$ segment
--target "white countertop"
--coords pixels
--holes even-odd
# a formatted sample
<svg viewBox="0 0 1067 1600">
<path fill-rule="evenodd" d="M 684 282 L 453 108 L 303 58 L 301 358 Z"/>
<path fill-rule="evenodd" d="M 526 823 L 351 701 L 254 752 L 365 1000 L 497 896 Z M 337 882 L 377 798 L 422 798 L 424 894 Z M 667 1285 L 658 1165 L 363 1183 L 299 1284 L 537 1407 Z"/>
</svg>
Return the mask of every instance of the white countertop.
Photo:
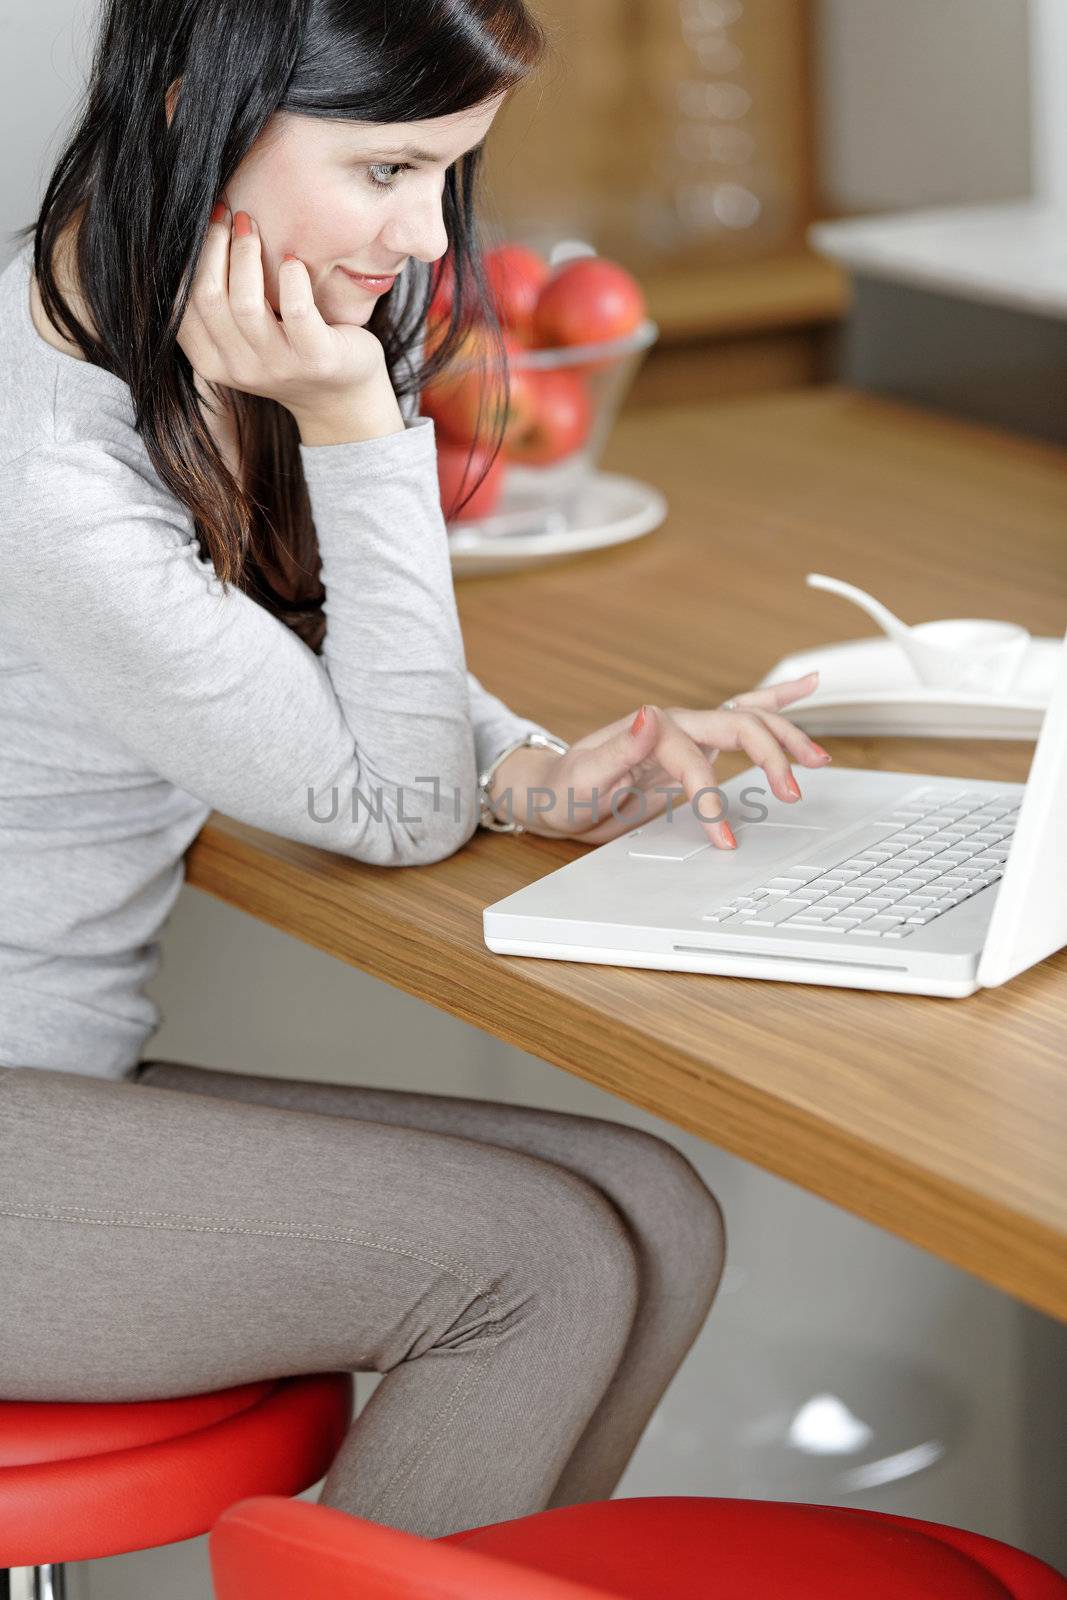
<svg viewBox="0 0 1067 1600">
<path fill-rule="evenodd" d="M 808 230 L 811 247 L 855 272 L 955 294 L 961 297 L 1067 319 L 1067 209 L 1027 200 L 990 206 L 942 208 L 819 223 Z"/>
</svg>

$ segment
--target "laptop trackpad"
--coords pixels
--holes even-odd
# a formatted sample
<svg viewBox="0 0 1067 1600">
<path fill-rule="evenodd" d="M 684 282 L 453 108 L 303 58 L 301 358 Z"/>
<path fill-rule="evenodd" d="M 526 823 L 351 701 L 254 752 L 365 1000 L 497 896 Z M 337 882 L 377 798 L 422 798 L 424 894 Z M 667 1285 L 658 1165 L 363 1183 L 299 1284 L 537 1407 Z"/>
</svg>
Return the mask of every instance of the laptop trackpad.
<svg viewBox="0 0 1067 1600">
<path fill-rule="evenodd" d="M 782 825 L 754 820 L 731 823 L 737 839 L 737 851 L 713 847 L 707 833 L 701 828 L 671 825 L 645 834 L 635 833 L 626 853 L 633 858 L 664 861 L 682 862 L 694 858 L 705 860 L 710 850 L 725 861 L 735 862 L 746 871 L 758 870 L 762 863 L 784 858 L 788 859 L 810 848 L 812 844 L 827 833 L 827 828 L 795 825 Z"/>
<path fill-rule="evenodd" d="M 759 870 L 777 861 L 790 862 L 812 847 L 828 830 L 823 828 L 774 824 L 766 822 L 752 821 L 732 824 L 737 841 L 736 852 L 720 852 L 723 856 L 735 861 L 737 866 L 746 872 Z"/>
</svg>

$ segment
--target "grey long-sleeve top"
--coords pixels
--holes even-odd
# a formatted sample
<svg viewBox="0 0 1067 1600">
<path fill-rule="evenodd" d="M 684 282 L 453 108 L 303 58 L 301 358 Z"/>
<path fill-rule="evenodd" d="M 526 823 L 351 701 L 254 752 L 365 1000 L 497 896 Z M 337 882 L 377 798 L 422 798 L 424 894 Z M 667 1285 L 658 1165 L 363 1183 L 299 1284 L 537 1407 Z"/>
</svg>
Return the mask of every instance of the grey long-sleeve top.
<svg viewBox="0 0 1067 1600">
<path fill-rule="evenodd" d="M 0 1063 L 118 1078 L 133 1068 L 162 1019 L 142 987 L 159 969 L 158 936 L 184 881 L 184 854 L 211 811 L 378 866 L 436 862 L 460 848 L 477 829 L 476 772 L 506 744 L 540 725 L 515 714 L 466 670 L 437 479 L 435 425 L 405 401 L 405 430 L 382 438 L 300 449 L 321 554 L 327 628 L 321 658 L 252 598 L 232 586 L 225 595 L 212 565 L 199 556 L 191 515 L 158 478 L 134 425 L 131 391 L 117 376 L 56 350 L 39 337 L 28 309 L 33 240 L 26 240 L 0 276 L 0 1027 Z"/>
</svg>

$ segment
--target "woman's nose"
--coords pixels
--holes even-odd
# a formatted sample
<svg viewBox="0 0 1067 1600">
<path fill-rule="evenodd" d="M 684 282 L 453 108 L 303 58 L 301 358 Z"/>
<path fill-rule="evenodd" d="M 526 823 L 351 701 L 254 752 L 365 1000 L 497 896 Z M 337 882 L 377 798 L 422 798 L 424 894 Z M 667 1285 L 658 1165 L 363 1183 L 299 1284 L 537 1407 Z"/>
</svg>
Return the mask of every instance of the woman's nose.
<svg viewBox="0 0 1067 1600">
<path fill-rule="evenodd" d="M 441 206 L 438 202 L 431 209 L 414 212 L 405 220 L 400 220 L 387 245 L 383 235 L 383 254 L 404 259 L 410 257 L 432 264 L 447 252 L 449 237 L 444 222 Z"/>
</svg>

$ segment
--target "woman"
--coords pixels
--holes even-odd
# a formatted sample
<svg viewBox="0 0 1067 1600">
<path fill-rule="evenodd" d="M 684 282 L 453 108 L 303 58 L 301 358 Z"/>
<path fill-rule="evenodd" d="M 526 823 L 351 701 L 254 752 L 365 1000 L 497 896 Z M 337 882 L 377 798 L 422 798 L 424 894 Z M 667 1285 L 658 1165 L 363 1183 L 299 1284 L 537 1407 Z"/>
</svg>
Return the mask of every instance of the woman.
<svg viewBox="0 0 1067 1600">
<path fill-rule="evenodd" d="M 180 889 L 184 853 L 212 809 L 380 867 L 428 865 L 463 847 L 480 822 L 477 773 L 517 741 L 544 730 L 509 709 L 467 673 L 450 574 L 431 420 L 417 415 L 418 392 L 488 306 L 472 200 L 481 144 L 503 100 L 544 55 L 545 35 L 519 0 L 189 0 L 108 0 L 83 117 L 53 171 L 32 236 L 0 277 L 3 533 L 0 539 L 0 1247 L 3 1263 L 0 1394 L 8 1399 L 93 1401 L 165 1398 L 287 1373 L 346 1368 L 384 1374 L 329 1469 L 321 1501 L 427 1537 L 612 1493 L 654 1409 L 709 1313 L 723 1263 L 719 1206 L 687 1160 L 665 1140 L 612 1121 L 468 1099 L 229 1073 L 143 1057 L 159 1015 L 142 988 L 159 966 L 158 934 Z M 792 758 L 814 766 L 823 756 L 777 709 L 811 690 L 809 680 L 743 694 L 727 709 L 644 708 L 559 750 L 522 744 L 496 766 L 486 805 L 510 792 L 514 821 L 597 844 L 713 782 L 715 748 L 745 749 L 786 797 Z M 412 360 L 446 249 L 456 281 L 447 337 L 422 367 Z M 388 294 L 369 293 L 350 274 L 399 273 Z M 731 846 L 725 822 L 706 822 L 714 843 Z"/>
</svg>

